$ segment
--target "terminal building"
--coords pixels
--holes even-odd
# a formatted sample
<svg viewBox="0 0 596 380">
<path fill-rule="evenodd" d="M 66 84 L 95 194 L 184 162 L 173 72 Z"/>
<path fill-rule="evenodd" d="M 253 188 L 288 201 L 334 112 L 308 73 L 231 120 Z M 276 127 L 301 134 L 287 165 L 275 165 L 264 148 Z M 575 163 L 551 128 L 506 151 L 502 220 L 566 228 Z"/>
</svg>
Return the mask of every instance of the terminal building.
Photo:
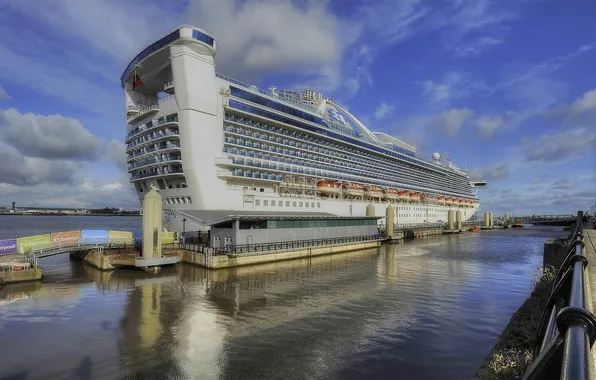
<svg viewBox="0 0 596 380">
<path fill-rule="evenodd" d="M 188 211 L 184 213 L 187 218 L 211 227 L 210 238 L 210 246 L 216 249 L 224 249 L 230 246 L 234 246 L 315 240 L 368 237 L 378 234 L 377 220 L 381 217 L 373 216 L 340 216 L 324 213 L 251 212 L 247 211 L 243 212 L 217 211 Z"/>
</svg>

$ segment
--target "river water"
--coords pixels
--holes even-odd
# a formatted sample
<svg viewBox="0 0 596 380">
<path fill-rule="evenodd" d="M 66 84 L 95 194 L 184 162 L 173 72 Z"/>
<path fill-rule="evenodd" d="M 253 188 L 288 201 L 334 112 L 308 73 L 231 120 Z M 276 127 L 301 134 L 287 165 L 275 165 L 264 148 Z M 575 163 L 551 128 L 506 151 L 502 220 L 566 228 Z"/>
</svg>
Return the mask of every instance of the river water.
<svg viewBox="0 0 596 380">
<path fill-rule="evenodd" d="M 537 268 L 541 265 L 543 244 L 548 238 L 566 236 L 561 228 L 527 228 L 481 232 L 427 239 L 351 253 L 211 272 L 194 266 L 180 265 L 152 274 L 141 271 L 124 270 L 101 272 L 80 262 L 70 262 L 68 255 L 40 259 L 44 272 L 43 282 L 9 285 L 0 290 L 0 378 L 29 379 L 435 379 L 471 379 L 514 312 L 530 293 Z M 27 217 L 4 217 L 0 222 L 3 230 L 6 222 L 21 223 L 20 236 L 46 231 L 97 227 L 119 229 L 140 227 L 140 218 L 102 217 L 48 217 L 27 230 Z"/>
</svg>

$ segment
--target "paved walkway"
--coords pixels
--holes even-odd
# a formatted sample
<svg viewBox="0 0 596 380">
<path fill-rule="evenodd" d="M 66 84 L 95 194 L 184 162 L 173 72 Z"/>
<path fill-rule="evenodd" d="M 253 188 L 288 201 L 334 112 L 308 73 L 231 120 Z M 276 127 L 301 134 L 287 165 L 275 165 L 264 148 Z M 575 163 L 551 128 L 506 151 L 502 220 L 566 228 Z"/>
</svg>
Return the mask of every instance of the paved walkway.
<svg viewBox="0 0 596 380">
<path fill-rule="evenodd" d="M 588 261 L 587 271 L 585 279 L 586 284 L 585 293 L 586 308 L 596 316 L 596 230 L 590 229 L 584 229 L 583 240 L 585 244 L 584 249 L 584 255 Z M 596 344 L 591 352 L 592 358 L 591 379 L 596 379 Z"/>
</svg>

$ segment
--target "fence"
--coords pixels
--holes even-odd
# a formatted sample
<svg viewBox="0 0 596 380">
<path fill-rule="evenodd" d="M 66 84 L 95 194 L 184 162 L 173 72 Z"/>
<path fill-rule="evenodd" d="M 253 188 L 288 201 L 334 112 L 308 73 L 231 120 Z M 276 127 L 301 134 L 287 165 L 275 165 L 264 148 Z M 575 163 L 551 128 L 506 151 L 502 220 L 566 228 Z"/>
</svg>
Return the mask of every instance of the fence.
<svg viewBox="0 0 596 380">
<path fill-rule="evenodd" d="M 271 253 L 271 251 L 279 251 L 291 249 L 304 248 L 342 244 L 361 242 L 376 241 L 380 239 L 380 235 L 377 234 L 371 235 L 348 237 L 329 238 L 306 240 L 301 240 L 282 242 L 277 242 L 256 244 L 234 245 L 230 245 L 220 250 L 216 250 L 215 254 L 221 254 L 225 255 L 230 254 L 246 254 L 259 252 L 260 253 Z"/>
<path fill-rule="evenodd" d="M 550 296 L 539 323 L 533 361 L 528 367 L 522 379 L 542 379 L 583 380 L 588 379 L 590 351 L 596 337 L 596 317 L 585 308 L 584 279 L 584 271 L 588 263 L 583 253 L 583 214 L 580 210 L 577 216 L 576 227 L 568 244 L 564 260 L 557 273 Z"/>
</svg>

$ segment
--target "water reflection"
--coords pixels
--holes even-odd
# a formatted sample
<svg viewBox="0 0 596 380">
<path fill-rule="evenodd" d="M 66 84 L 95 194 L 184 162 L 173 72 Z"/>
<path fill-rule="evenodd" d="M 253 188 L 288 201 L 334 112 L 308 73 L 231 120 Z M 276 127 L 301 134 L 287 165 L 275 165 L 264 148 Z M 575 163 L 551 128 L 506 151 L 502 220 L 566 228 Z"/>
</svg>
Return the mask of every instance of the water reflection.
<svg viewBox="0 0 596 380">
<path fill-rule="evenodd" d="M 492 234 L 468 234 L 336 255 L 216 271 L 185 265 L 164 269 L 156 273 L 124 270 L 105 272 L 59 257 L 44 266 L 49 275 L 42 283 L 18 284 L 0 289 L 0 298 L 6 302 L 0 313 L 0 357 L 5 361 L 0 376 L 27 372 L 27 378 L 64 378 L 75 374 L 80 377 L 145 379 L 160 378 L 243 379 L 284 378 L 288 379 L 403 378 L 429 379 L 442 378 L 469 378 L 489 351 L 511 314 L 523 301 L 531 287 L 530 271 L 539 265 L 545 234 L 526 232 L 515 236 Z"/>
</svg>

